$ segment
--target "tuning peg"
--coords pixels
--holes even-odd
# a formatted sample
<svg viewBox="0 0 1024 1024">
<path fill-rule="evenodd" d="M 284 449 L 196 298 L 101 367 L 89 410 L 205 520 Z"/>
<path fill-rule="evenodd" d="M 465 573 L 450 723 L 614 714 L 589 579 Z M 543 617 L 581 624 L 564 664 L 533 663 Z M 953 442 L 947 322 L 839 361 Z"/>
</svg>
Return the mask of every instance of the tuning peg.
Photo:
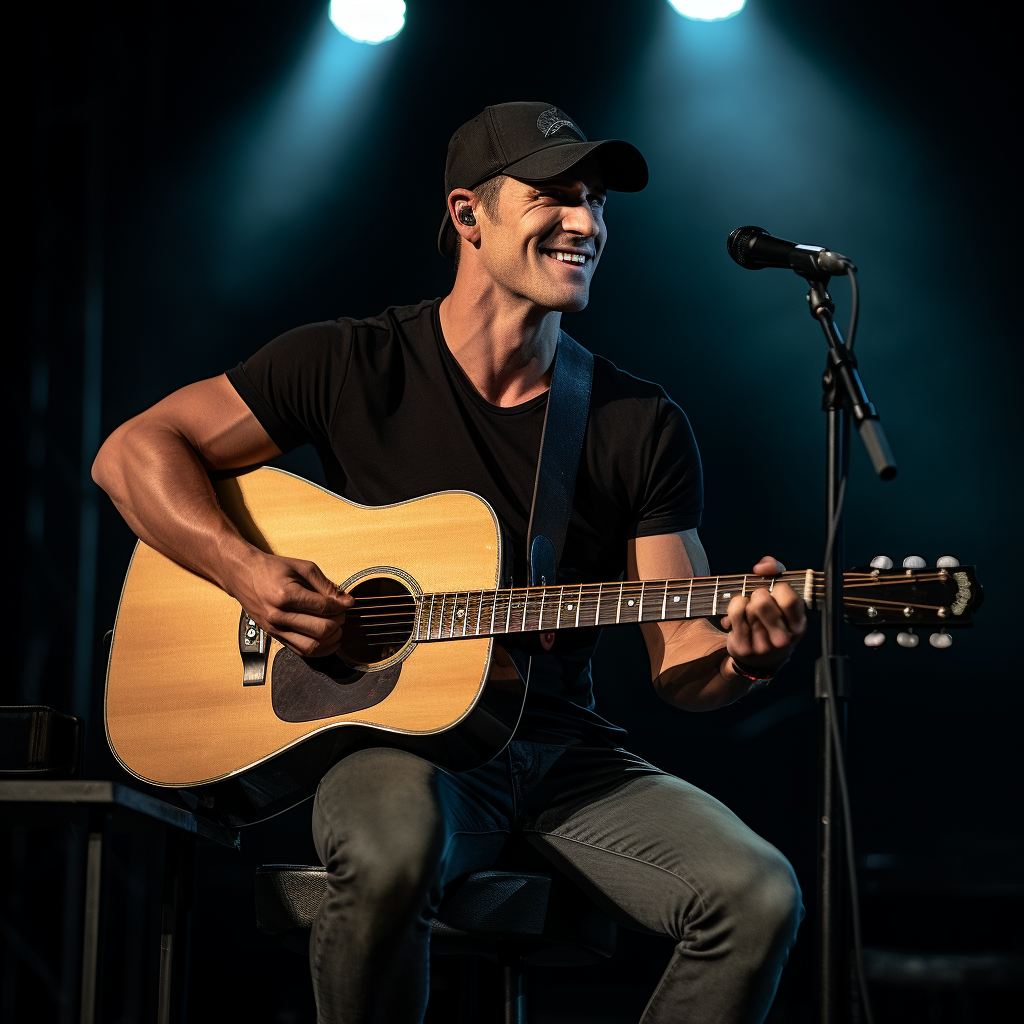
<svg viewBox="0 0 1024 1024">
<path fill-rule="evenodd" d="M 909 555 L 903 559 L 903 567 L 907 569 L 921 569 L 927 566 L 926 560 L 921 555 Z"/>
<path fill-rule="evenodd" d="M 938 558 L 936 565 L 939 568 L 954 568 L 959 566 L 960 564 L 959 560 L 954 556 L 950 555 L 945 555 Z"/>
<path fill-rule="evenodd" d="M 863 639 L 865 646 L 872 647 L 881 647 L 886 641 L 886 635 L 880 631 L 873 631 L 873 632 L 866 634 Z"/>
<path fill-rule="evenodd" d="M 893 563 L 892 559 L 885 555 L 877 555 L 870 561 L 870 566 L 875 569 L 886 570 L 893 568 Z"/>
<path fill-rule="evenodd" d="M 952 636 L 943 631 L 942 632 L 932 633 L 929 638 L 929 642 L 934 648 L 941 649 L 946 649 L 952 646 Z"/>
<path fill-rule="evenodd" d="M 901 646 L 907 648 L 915 648 L 919 643 L 920 637 L 911 632 L 900 632 L 897 636 L 897 643 Z"/>
</svg>

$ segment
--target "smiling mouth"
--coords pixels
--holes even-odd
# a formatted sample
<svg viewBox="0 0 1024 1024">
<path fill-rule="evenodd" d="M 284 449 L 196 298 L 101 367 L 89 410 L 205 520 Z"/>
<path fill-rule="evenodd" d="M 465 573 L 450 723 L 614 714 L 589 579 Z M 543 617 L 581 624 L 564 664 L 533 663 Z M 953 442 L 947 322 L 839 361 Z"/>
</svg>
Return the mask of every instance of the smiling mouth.
<svg viewBox="0 0 1024 1024">
<path fill-rule="evenodd" d="M 543 250 L 546 256 L 557 261 L 578 266 L 582 266 L 586 264 L 591 257 L 584 253 L 547 250 Z"/>
</svg>

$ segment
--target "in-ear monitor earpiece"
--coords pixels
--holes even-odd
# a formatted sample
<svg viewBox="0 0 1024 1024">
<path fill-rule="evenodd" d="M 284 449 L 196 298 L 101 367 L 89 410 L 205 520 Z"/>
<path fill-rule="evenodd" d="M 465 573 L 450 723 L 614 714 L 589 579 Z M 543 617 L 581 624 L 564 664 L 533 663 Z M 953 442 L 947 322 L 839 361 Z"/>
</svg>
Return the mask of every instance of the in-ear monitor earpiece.
<svg viewBox="0 0 1024 1024">
<path fill-rule="evenodd" d="M 475 226 L 476 222 L 474 213 L 472 207 L 467 204 L 459 209 L 458 218 L 461 223 L 467 226 Z"/>
</svg>

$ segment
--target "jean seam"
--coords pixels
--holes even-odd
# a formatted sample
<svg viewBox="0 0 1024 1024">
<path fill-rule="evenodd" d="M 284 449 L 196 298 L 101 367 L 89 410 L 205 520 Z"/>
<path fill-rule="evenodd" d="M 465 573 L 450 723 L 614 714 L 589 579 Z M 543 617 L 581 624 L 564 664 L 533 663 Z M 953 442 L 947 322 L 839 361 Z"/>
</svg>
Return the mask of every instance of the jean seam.
<svg viewBox="0 0 1024 1024">
<path fill-rule="evenodd" d="M 465 830 L 461 829 L 450 832 L 448 836 L 452 837 L 458 835 L 472 835 L 474 836 L 481 835 L 502 834 L 511 835 L 511 829 L 494 828 L 483 830 Z"/>
<path fill-rule="evenodd" d="M 702 895 L 693 884 L 675 872 L 650 861 L 631 855 L 612 850 L 590 843 L 555 833 L 550 833 L 535 829 L 523 829 L 524 834 L 533 834 L 560 840 L 578 845 L 653 868 L 668 874 L 679 881 L 691 890 L 697 898 L 703 911 L 707 913 L 707 908 Z"/>
<path fill-rule="evenodd" d="M 311 933 L 309 947 L 309 954 L 310 970 L 315 982 L 318 981 L 322 973 L 322 959 L 319 946 L 315 941 L 316 929 L 320 914 L 318 909 Z M 324 820 L 325 827 L 323 832 L 327 833 L 326 838 L 321 832 L 321 837 L 329 839 L 329 845 L 324 847 L 328 849 L 335 847 L 332 825 Z M 318 802 L 320 786 L 318 785 L 314 800 L 314 808 Z M 325 869 L 329 880 L 330 872 L 325 863 Z M 321 818 L 325 820 L 325 816 L 321 814 Z M 313 988 L 316 992 L 316 984 Z"/>
</svg>

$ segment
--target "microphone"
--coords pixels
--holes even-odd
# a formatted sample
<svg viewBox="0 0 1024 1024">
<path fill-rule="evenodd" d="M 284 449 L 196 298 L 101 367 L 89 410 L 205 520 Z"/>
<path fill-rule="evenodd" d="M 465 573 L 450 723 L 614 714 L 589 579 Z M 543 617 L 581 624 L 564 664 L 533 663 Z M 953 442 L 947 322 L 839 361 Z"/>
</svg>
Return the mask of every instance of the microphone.
<svg viewBox="0 0 1024 1024">
<path fill-rule="evenodd" d="M 790 269 L 802 276 L 819 279 L 824 275 L 846 275 L 851 269 L 856 273 L 856 268 L 848 257 L 820 246 L 799 244 L 775 237 L 763 228 L 755 226 L 744 226 L 731 231 L 727 241 L 727 250 L 731 258 L 744 269 L 759 270 L 768 267 Z"/>
</svg>

